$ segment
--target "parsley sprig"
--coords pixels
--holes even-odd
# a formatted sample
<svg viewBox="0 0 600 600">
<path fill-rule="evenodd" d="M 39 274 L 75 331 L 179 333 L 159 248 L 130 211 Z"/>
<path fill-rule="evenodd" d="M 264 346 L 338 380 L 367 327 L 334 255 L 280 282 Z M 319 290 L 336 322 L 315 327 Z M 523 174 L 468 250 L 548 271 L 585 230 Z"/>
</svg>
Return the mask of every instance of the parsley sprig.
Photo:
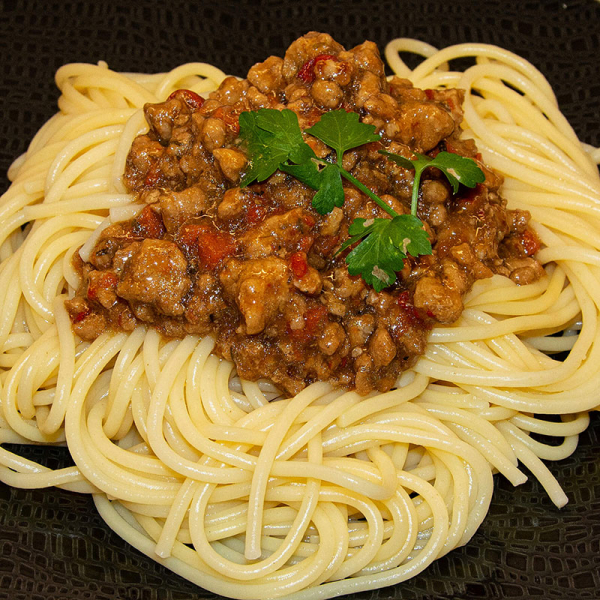
<svg viewBox="0 0 600 600">
<path fill-rule="evenodd" d="M 312 201 L 313 208 L 323 215 L 344 204 L 343 178 L 350 182 L 389 214 L 391 218 L 354 219 L 348 230 L 350 238 L 341 245 L 340 252 L 358 243 L 347 255 L 346 261 L 350 275 L 359 275 L 378 292 L 394 283 L 408 255 L 417 256 L 432 253 L 431 243 L 421 221 L 417 217 L 418 192 L 421 174 L 426 167 L 435 166 L 445 174 L 456 192 L 460 183 L 473 187 L 484 175 L 472 160 L 442 151 L 433 159 L 418 153 L 413 161 L 386 151 L 379 151 L 389 159 L 406 168 L 415 169 L 411 215 L 401 215 L 343 168 L 343 156 L 346 151 L 371 142 L 381 141 L 375 127 L 361 122 L 357 113 L 338 110 L 325 113 L 318 122 L 306 131 L 333 149 L 336 158 L 319 159 L 304 139 L 296 114 L 292 110 L 261 109 L 253 112 L 242 112 L 239 118 L 241 138 L 246 145 L 251 162 L 240 183 L 243 188 L 255 181 L 264 181 L 279 169 L 293 176 L 316 191 Z"/>
<path fill-rule="evenodd" d="M 417 215 L 418 197 L 421 176 L 424 170 L 429 167 L 436 167 L 444 174 L 450 183 L 454 193 L 458 193 L 459 183 L 471 188 L 485 181 L 485 175 L 473 160 L 454 153 L 444 151 L 440 152 L 433 158 L 415 152 L 416 159 L 408 159 L 400 155 L 383 150 L 378 152 L 400 166 L 415 170 L 411 202 L 411 214 Z"/>
</svg>

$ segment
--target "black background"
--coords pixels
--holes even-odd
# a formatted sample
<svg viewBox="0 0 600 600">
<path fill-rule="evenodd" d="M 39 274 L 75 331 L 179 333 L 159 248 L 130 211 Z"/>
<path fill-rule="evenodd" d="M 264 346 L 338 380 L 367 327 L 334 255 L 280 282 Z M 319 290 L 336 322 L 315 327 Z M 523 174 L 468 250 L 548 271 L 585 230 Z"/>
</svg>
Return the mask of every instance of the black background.
<svg viewBox="0 0 600 600">
<path fill-rule="evenodd" d="M 310 30 L 327 31 L 348 48 L 369 38 L 384 48 L 386 41 L 399 36 L 416 37 L 440 47 L 466 41 L 495 43 L 514 51 L 535 63 L 550 80 L 564 112 L 583 141 L 600 146 L 600 4 L 594 0 L 534 1 L 437 1 L 325 2 L 261 1 L 186 2 L 42 1 L 0 2 L 0 173 L 5 173 L 11 161 L 24 151 L 35 132 L 55 112 L 58 93 L 53 83 L 54 71 L 64 63 L 106 61 L 114 70 L 160 72 L 189 61 L 207 61 L 232 74 L 243 75 L 251 65 L 271 54 L 281 54 L 293 39 Z M 571 499 L 567 507 L 556 510 L 535 481 L 515 489 L 499 477 L 490 513 L 470 544 L 441 559 L 416 578 L 395 587 L 358 595 L 358 598 L 453 599 L 514 598 L 599 599 L 600 590 L 600 419 L 595 414 L 590 429 L 583 436 L 575 455 L 550 467 Z M 183 600 L 215 597 L 168 571 L 126 545 L 101 522 L 90 498 L 56 490 L 14 490 L 0 483 L 0 600 L 126 600 Z M 64 450 L 53 448 L 26 448 L 21 452 L 52 467 L 69 464 Z M 9 182 L 2 176 L 0 188 L 5 189 Z"/>
</svg>

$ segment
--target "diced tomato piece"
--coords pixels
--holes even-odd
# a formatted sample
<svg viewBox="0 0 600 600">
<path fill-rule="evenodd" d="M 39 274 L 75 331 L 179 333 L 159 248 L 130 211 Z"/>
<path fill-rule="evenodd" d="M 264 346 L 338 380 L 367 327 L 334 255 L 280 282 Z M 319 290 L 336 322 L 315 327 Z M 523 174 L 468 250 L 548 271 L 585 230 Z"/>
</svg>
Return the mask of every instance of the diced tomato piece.
<svg viewBox="0 0 600 600">
<path fill-rule="evenodd" d="M 339 60 L 336 56 L 328 54 L 321 54 L 305 62 L 302 66 L 298 72 L 298 78 L 307 83 L 312 83 L 315 78 L 314 68 L 317 62 L 329 60 L 333 60 L 335 61 Z"/>
<path fill-rule="evenodd" d="M 411 298 L 408 289 L 399 294 L 397 301 L 402 311 L 406 313 L 409 318 L 413 321 L 422 322 L 421 316 L 419 312 L 414 305 Z"/>
<path fill-rule="evenodd" d="M 118 276 L 114 273 L 110 271 L 106 271 L 99 277 L 95 279 L 94 285 L 88 285 L 87 296 L 88 300 L 93 300 L 97 299 L 99 293 L 103 290 L 114 290 L 119 282 Z"/>
<path fill-rule="evenodd" d="M 301 279 L 307 273 L 308 269 L 308 265 L 306 260 L 306 256 L 305 252 L 296 252 L 291 255 L 290 260 L 290 266 L 292 271 L 294 275 L 297 279 Z"/>
<path fill-rule="evenodd" d="M 237 244 L 235 238 L 227 232 L 220 231 L 208 223 L 195 224 L 185 226 L 180 230 L 177 242 L 188 259 L 197 257 L 200 264 L 209 270 L 214 270 L 226 258 L 233 255 L 237 252 Z"/>
<path fill-rule="evenodd" d="M 310 235 L 302 237 L 298 245 L 298 250 L 304 252 L 308 252 L 308 251 L 311 247 L 314 241 L 314 237 Z"/>
<path fill-rule="evenodd" d="M 159 167 L 158 160 L 152 164 L 152 165 L 148 172 L 147 172 L 146 176 L 144 180 L 144 186 L 150 188 L 156 187 L 159 181 L 161 173 Z"/>
<path fill-rule="evenodd" d="M 218 232 L 208 232 L 201 234 L 198 238 L 198 253 L 201 263 L 211 270 L 215 269 L 224 259 L 234 254 L 237 250 L 237 245 L 234 237 L 225 232 Z"/>
<path fill-rule="evenodd" d="M 134 219 L 133 226 L 133 230 L 134 234 L 145 238 L 150 238 L 159 239 L 163 237 L 166 231 L 161 217 L 153 210 L 151 206 L 146 206 L 138 216 Z"/>
<path fill-rule="evenodd" d="M 431 101 L 434 99 L 434 90 L 430 89 L 424 89 L 425 93 L 428 100 Z"/>
<path fill-rule="evenodd" d="M 265 205 L 257 203 L 250 203 L 247 207 L 247 222 L 253 225 L 257 224 L 263 221 L 268 213 L 268 209 Z"/>
<path fill-rule="evenodd" d="M 78 323 L 84 320 L 91 312 L 92 311 L 88 308 L 87 308 L 80 311 L 73 317 L 72 318 L 73 323 Z"/>
<path fill-rule="evenodd" d="M 200 109 L 203 105 L 205 101 L 203 97 L 192 91 L 187 89 L 179 89 L 170 94 L 167 100 L 176 99 L 180 100 L 184 102 L 194 111 Z"/>
<path fill-rule="evenodd" d="M 288 326 L 287 330 L 290 337 L 298 344 L 303 345 L 308 343 L 319 331 L 326 321 L 327 315 L 327 309 L 324 305 L 318 304 L 306 310 L 303 316 L 305 325 L 303 329 L 292 329 Z M 300 354 L 298 360 L 302 360 Z"/>
<path fill-rule="evenodd" d="M 538 252 L 541 246 L 541 243 L 534 231 L 528 228 L 521 236 L 521 244 L 526 255 L 531 256 Z"/>
<path fill-rule="evenodd" d="M 309 334 L 313 335 L 316 331 L 319 326 L 325 319 L 327 315 L 327 308 L 321 304 L 317 304 L 317 305 L 308 309 L 304 314 L 305 325 L 305 329 Z"/>
<path fill-rule="evenodd" d="M 307 214 L 303 216 L 303 220 L 306 226 L 310 228 L 314 227 L 316 223 L 316 219 L 311 215 Z"/>
</svg>

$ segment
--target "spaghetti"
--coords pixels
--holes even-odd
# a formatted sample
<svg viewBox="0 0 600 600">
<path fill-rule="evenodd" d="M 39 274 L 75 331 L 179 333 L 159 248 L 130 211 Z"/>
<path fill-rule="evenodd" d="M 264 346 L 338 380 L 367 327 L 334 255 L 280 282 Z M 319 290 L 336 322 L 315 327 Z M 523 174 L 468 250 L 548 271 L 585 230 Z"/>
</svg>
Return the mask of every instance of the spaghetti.
<svg viewBox="0 0 600 600">
<path fill-rule="evenodd" d="M 499 471 L 516 486 L 527 480 L 517 464 L 521 462 L 538 478 L 556 505 L 565 505 L 567 497 L 541 460 L 558 460 L 571 454 L 599 401 L 600 183 L 594 159 L 598 152 L 585 150 L 559 111 L 550 87 L 537 69 L 511 53 L 492 46 L 469 44 L 438 50 L 411 40 L 394 40 L 385 51 L 394 72 L 423 88 L 457 87 L 465 90 L 463 137 L 474 139 L 486 162 L 505 177 L 503 192 L 511 208 L 529 209 L 534 229 L 544 247 L 536 256 L 545 266 L 547 277 L 521 288 L 501 275 L 475 282 L 458 323 L 433 330 L 424 356 L 399 378 L 394 390 L 367 398 L 317 382 L 290 399 L 279 399 L 271 383 L 239 380 L 231 364 L 212 355 L 213 339 L 164 340 L 155 330 L 139 327 L 132 333 L 105 333 L 90 344 L 74 337 L 63 302 L 79 285 L 71 257 L 115 211 L 126 211 L 136 200 L 126 192 L 121 179 L 129 147 L 145 127 L 141 105 L 161 100 L 180 87 L 202 94 L 216 88 L 225 75 L 210 65 L 194 63 L 157 76 L 112 73 L 105 65 L 67 65 L 57 72 L 60 111 L 35 136 L 26 154 L 15 161 L 8 174 L 12 184 L 0 203 L 0 285 L 1 443 L 67 444 L 76 466 L 52 471 L 0 448 L 0 479 L 10 485 L 31 488 L 55 486 L 91 495 L 106 523 L 136 548 L 206 589 L 234 598 L 325 598 L 391 585 L 415 575 L 445 553 L 468 542 L 486 514 L 492 491 L 492 474 Z M 412 72 L 399 59 L 402 51 L 415 51 L 428 57 Z M 475 56 L 476 64 L 461 74 L 448 69 L 450 60 Z M 545 445 L 530 434 L 563 438 L 561 445 Z M 560 415 L 560 421 L 548 421 L 543 415 Z"/>
</svg>

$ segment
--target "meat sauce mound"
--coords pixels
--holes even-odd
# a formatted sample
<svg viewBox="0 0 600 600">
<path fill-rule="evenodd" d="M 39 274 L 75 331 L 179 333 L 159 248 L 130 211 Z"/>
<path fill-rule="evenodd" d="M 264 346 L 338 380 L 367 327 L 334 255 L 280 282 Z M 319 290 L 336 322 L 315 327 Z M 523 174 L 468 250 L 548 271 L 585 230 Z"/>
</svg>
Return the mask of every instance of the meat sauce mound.
<svg viewBox="0 0 600 600">
<path fill-rule="evenodd" d="M 390 390 L 400 372 L 410 367 L 424 351 L 429 330 L 436 324 L 456 322 L 463 308 L 463 298 L 475 280 L 499 273 L 522 285 L 535 281 L 545 273 L 533 256 L 540 244 L 528 224 L 528 212 L 508 209 L 498 192 L 502 178 L 484 166 L 473 142 L 459 139 L 462 97 L 461 90 L 422 90 L 395 76 L 388 82 L 376 44 L 368 41 L 348 51 L 326 34 L 312 32 L 291 43 L 283 59 L 273 56 L 251 68 L 246 79 L 227 78 L 206 100 L 187 90 L 179 90 L 164 102 L 143 107 L 150 131 L 135 138 L 127 159 L 123 181 L 144 207 L 135 219 L 112 224 L 103 230 L 87 262 L 78 261 L 82 281 L 76 295 L 66 303 L 76 335 L 91 341 L 106 330 L 131 330 L 143 323 L 156 328 L 165 336 L 179 338 L 187 334 L 214 335 L 217 355 L 234 361 L 239 375 L 250 380 L 269 378 L 290 396 L 318 379 L 365 393 Z M 297 114 L 302 131 L 315 124 L 326 111 L 341 109 L 358 113 L 362 122 L 374 125 L 382 140 L 345 152 L 343 166 L 400 214 L 409 213 L 413 174 L 377 153 L 381 148 L 410 157 L 411 150 L 433 156 L 443 150 L 474 159 L 487 176 L 475 189 L 461 188 L 456 195 L 438 170 L 425 170 L 417 210 L 432 243 L 433 254 L 407 260 L 394 285 L 377 294 L 360 276 L 349 276 L 344 253 L 337 253 L 354 218 L 390 217 L 357 188 L 345 183 L 345 205 L 322 217 L 310 205 L 315 192 L 291 176 L 278 171 L 265 182 L 239 187 L 249 161 L 239 140 L 239 113 L 263 108 L 290 109 Z M 320 159 L 333 152 L 315 137 L 303 135 Z"/>
</svg>

